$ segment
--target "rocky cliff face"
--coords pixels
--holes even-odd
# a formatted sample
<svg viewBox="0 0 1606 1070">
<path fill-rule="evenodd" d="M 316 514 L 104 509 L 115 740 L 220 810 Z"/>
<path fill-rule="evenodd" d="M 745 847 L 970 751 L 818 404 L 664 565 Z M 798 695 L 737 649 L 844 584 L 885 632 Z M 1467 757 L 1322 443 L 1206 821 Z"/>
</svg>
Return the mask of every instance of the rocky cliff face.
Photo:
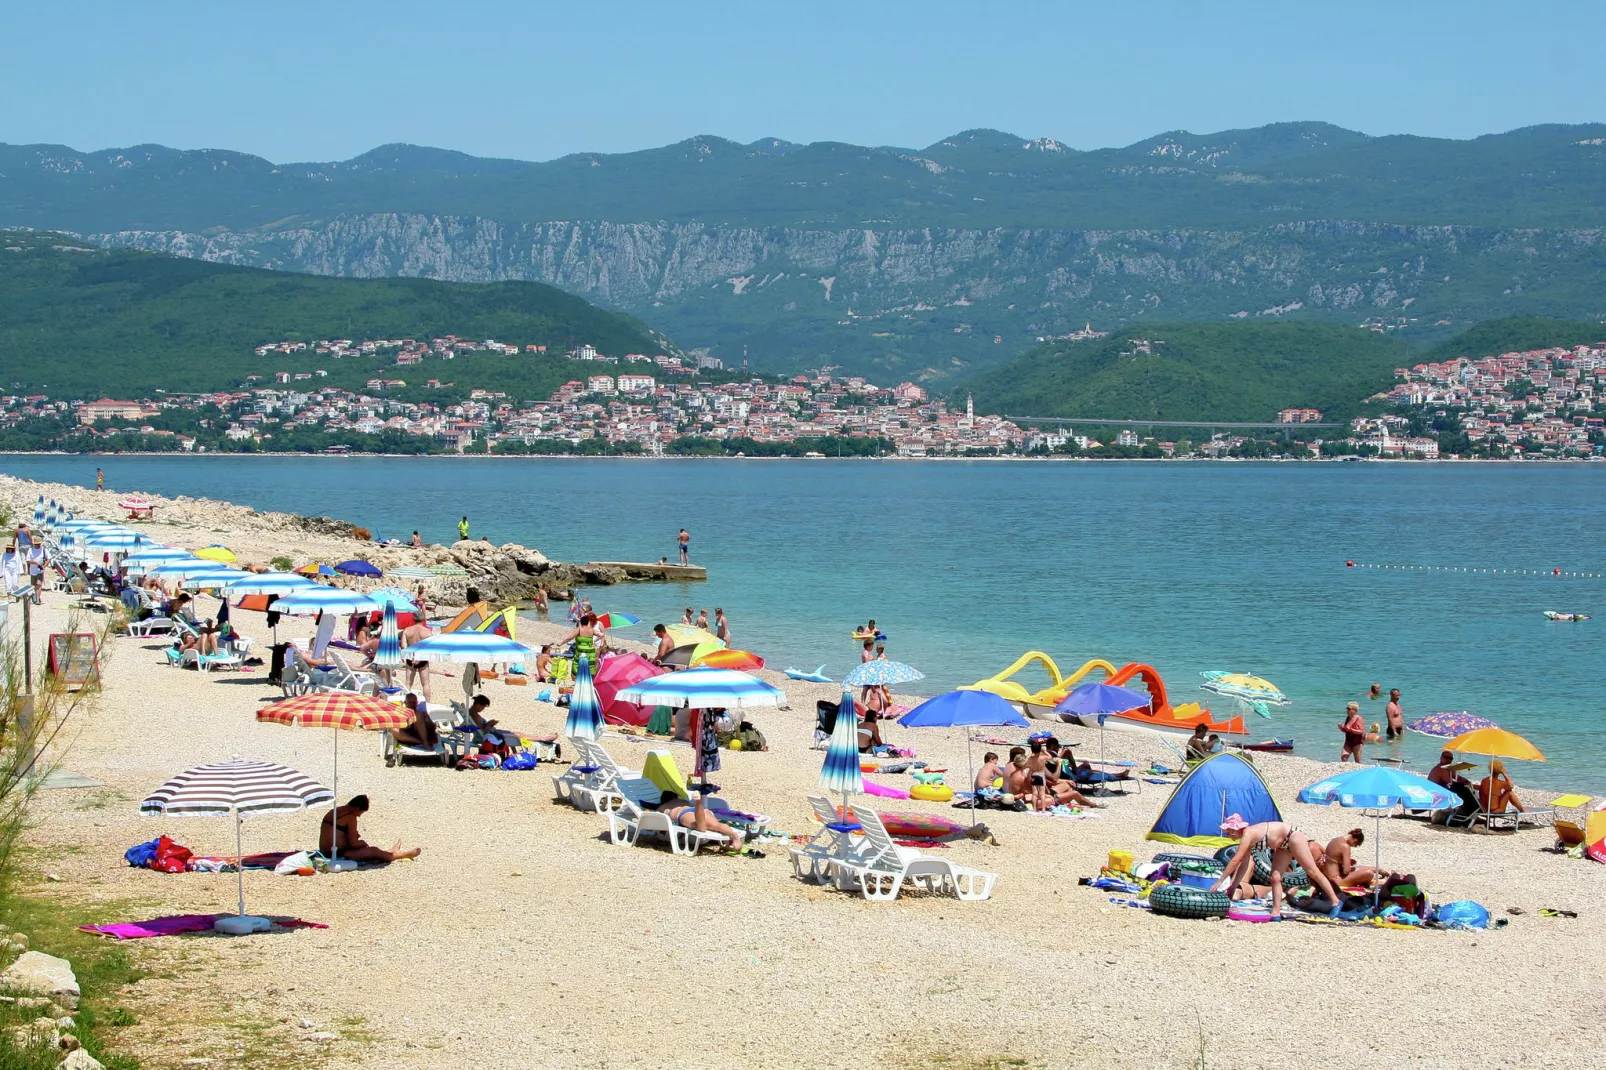
<svg viewBox="0 0 1606 1070">
<path fill-rule="evenodd" d="M 834 363 L 866 373 L 941 380 L 1012 357 L 1039 336 L 1066 333 L 1090 321 L 1099 330 L 1150 320 L 1317 316 L 1358 323 L 1377 317 L 1403 327 L 1446 327 L 1493 315 L 1605 313 L 1606 232 L 1592 229 L 1512 229 L 1311 221 L 1244 230 L 939 229 L 754 227 L 601 221 L 506 224 L 486 218 L 414 214 L 358 214 L 311 224 L 237 232 L 123 231 L 88 236 L 101 244 L 140 247 L 225 262 L 343 276 L 418 276 L 455 281 L 537 280 L 638 315 L 687 348 L 706 347 L 731 364 L 751 347 L 754 366 L 778 371 Z"/>
</svg>

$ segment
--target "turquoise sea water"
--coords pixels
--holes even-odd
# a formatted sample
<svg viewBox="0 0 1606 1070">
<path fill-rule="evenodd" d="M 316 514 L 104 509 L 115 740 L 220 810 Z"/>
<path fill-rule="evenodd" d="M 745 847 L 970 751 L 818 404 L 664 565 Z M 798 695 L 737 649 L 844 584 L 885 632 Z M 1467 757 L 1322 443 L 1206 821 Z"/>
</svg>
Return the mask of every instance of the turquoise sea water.
<svg viewBox="0 0 1606 1070">
<path fill-rule="evenodd" d="M 1606 465 L 1476 465 L 733 461 L 398 458 L 203 458 L 11 456 L 0 458 L 0 472 L 92 486 L 97 459 L 113 489 L 224 498 L 264 508 L 334 515 L 402 538 L 418 527 L 429 540 L 446 541 L 465 512 L 477 537 L 524 543 L 564 560 L 673 559 L 676 530 L 691 530 L 693 559 L 711 570 L 706 585 L 627 585 L 590 592 L 596 605 L 645 617 L 632 638 L 687 606 L 726 609 L 738 645 L 763 654 L 774 668 L 819 666 L 836 678 L 857 660 L 849 629 L 872 616 L 890 637 L 888 654 L 924 669 L 928 694 L 993 674 L 1030 648 L 1046 651 L 1068 672 L 1090 657 L 1150 663 L 1162 673 L 1175 703 L 1207 697 L 1197 689 L 1203 669 L 1250 670 L 1277 682 L 1294 701 L 1267 721 L 1250 717 L 1256 735 L 1294 736 L 1301 752 L 1336 758 L 1343 702 L 1360 698 L 1367 720 L 1383 720 L 1383 708 L 1362 696 L 1370 682 L 1402 689 L 1407 719 L 1436 710 L 1469 709 L 1530 737 L 1551 761 L 1513 766 L 1518 782 L 1606 792 L 1606 747 L 1598 728 L 1606 698 L 1600 654 L 1606 619 L 1606 580 L 1438 571 L 1345 568 L 1353 561 L 1606 573 Z M 1413 735 L 1399 749 L 1424 771 L 1437 748 Z M 1545 621 L 1544 609 L 1591 613 L 1594 621 L 1572 624 Z"/>
</svg>

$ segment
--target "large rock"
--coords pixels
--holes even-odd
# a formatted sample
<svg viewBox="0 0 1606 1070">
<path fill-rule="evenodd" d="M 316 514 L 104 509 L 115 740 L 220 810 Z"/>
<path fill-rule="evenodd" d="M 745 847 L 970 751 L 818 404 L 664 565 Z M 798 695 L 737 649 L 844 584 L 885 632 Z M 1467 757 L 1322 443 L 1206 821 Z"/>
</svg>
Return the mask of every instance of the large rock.
<svg viewBox="0 0 1606 1070">
<path fill-rule="evenodd" d="M 49 997 L 64 1008 L 75 1011 L 79 1006 L 80 988 L 70 963 L 66 960 L 34 951 L 29 951 L 21 956 L 0 975 L 0 990 L 11 994 Z"/>
<path fill-rule="evenodd" d="M 58 1065 L 58 1070 L 104 1070 L 104 1066 L 80 1047 L 70 1052 Z"/>
</svg>

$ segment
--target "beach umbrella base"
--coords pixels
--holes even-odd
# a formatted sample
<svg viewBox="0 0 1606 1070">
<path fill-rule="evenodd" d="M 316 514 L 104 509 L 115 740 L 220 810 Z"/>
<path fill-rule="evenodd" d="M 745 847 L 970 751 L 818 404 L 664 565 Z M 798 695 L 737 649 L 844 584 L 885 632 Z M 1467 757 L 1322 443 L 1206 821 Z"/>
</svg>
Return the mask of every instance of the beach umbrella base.
<svg viewBox="0 0 1606 1070">
<path fill-rule="evenodd" d="M 249 935 L 253 933 L 270 931 L 272 923 L 267 917 L 240 914 L 227 916 L 217 920 L 213 927 L 215 931 L 229 935 Z"/>
<path fill-rule="evenodd" d="M 350 859 L 335 857 L 328 860 L 327 867 L 327 872 L 333 873 L 353 871 L 359 869 L 359 863 Z"/>
</svg>

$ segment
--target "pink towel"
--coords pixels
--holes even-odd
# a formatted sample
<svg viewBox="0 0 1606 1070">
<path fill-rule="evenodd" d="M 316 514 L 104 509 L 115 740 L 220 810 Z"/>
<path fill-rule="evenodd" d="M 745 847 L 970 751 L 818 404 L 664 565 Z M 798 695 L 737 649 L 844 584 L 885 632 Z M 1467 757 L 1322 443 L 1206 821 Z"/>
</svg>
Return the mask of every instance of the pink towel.
<svg viewBox="0 0 1606 1070">
<path fill-rule="evenodd" d="M 230 915 L 218 914 L 197 914 L 163 917 L 137 923 L 120 923 L 105 925 L 81 925 L 80 930 L 111 936 L 119 940 L 126 940 L 210 931 L 218 919 Z M 327 928 L 327 924 L 308 922 L 293 918 L 272 918 L 273 925 L 288 928 Z"/>
</svg>

